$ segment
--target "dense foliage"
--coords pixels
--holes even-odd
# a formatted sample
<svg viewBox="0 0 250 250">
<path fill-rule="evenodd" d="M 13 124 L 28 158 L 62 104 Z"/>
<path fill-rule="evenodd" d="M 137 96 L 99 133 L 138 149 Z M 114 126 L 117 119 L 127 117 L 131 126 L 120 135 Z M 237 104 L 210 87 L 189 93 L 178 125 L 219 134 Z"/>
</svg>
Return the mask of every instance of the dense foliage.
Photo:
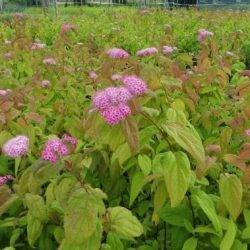
<svg viewBox="0 0 250 250">
<path fill-rule="evenodd" d="M 56 18 L 31 11 L 25 14 L 0 16 L 0 183 L 0 249 L 23 249 L 108 250 L 137 249 L 141 250 L 178 249 L 190 250 L 197 249 L 246 250 L 250 239 L 250 173 L 249 169 L 250 151 L 250 73 L 248 69 L 250 58 L 250 12 L 228 12 L 140 10 L 121 8 L 109 9 L 97 8 L 69 8 Z"/>
</svg>

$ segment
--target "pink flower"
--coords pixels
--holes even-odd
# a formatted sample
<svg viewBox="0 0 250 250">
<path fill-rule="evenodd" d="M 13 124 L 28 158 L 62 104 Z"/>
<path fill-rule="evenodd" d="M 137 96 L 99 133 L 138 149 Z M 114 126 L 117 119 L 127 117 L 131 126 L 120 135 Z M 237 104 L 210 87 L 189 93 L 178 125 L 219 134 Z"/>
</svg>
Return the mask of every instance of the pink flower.
<svg viewBox="0 0 250 250">
<path fill-rule="evenodd" d="M 62 24 L 61 28 L 61 32 L 64 33 L 66 33 L 67 32 L 75 29 L 75 25 L 67 23 L 63 23 L 65 24 Z"/>
<path fill-rule="evenodd" d="M 131 93 L 125 88 L 123 87 L 109 87 L 97 93 L 96 93 L 93 99 L 93 101 L 94 107 L 100 111 L 100 110 L 104 110 L 110 107 L 119 105 L 120 104 L 126 104 L 132 97 Z"/>
<path fill-rule="evenodd" d="M 130 75 L 132 76 L 126 76 L 122 78 L 123 85 L 126 87 L 133 96 L 137 96 L 142 95 L 147 91 L 147 86 L 145 82 L 140 78 L 134 75 Z"/>
<path fill-rule="evenodd" d="M 71 136 L 67 134 L 64 134 L 62 138 L 63 143 L 67 143 L 70 144 L 75 147 L 77 146 L 77 138 Z"/>
<path fill-rule="evenodd" d="M 107 55 L 111 58 L 122 59 L 127 58 L 129 57 L 129 53 L 122 49 L 118 48 L 111 48 L 113 49 L 109 49 L 107 52 Z"/>
<path fill-rule="evenodd" d="M 94 82 L 98 77 L 98 76 L 95 71 L 90 71 L 89 74 L 90 80 L 91 78 Z"/>
<path fill-rule="evenodd" d="M 250 129 L 246 129 L 245 131 L 245 135 L 250 137 Z"/>
<path fill-rule="evenodd" d="M 55 65 L 56 63 L 56 61 L 52 58 L 45 58 L 43 61 L 44 64 L 49 65 Z"/>
<path fill-rule="evenodd" d="M 157 48 L 153 47 L 148 47 L 150 48 L 147 48 L 137 51 L 137 56 L 142 57 L 150 56 L 155 54 L 159 52 L 158 51 Z"/>
<path fill-rule="evenodd" d="M 12 158 L 15 158 L 26 155 L 28 151 L 29 145 L 29 141 L 28 137 L 23 135 L 19 135 L 7 141 L 3 146 L 2 150 L 4 154 Z"/>
<path fill-rule="evenodd" d="M 207 31 L 209 30 L 201 29 L 198 31 L 198 40 L 200 43 L 204 42 L 207 37 L 213 36 L 213 32 Z"/>
<path fill-rule="evenodd" d="M 17 19 L 23 19 L 24 17 L 23 13 L 22 13 L 17 12 L 13 14 L 13 17 Z"/>
<path fill-rule="evenodd" d="M 44 88 L 46 88 L 50 86 L 50 81 L 48 80 L 43 80 L 41 83 L 41 87 Z"/>
<path fill-rule="evenodd" d="M 111 76 L 111 80 L 114 81 L 118 81 L 122 79 L 122 76 L 119 74 L 114 74 Z"/>
<path fill-rule="evenodd" d="M 168 55 L 172 53 L 176 50 L 178 49 L 176 47 L 168 46 L 163 46 L 163 54 Z"/>
<path fill-rule="evenodd" d="M 113 126 L 120 122 L 120 121 L 124 119 L 129 115 L 130 115 L 131 111 L 127 103 L 132 97 L 131 93 L 124 87 L 109 87 L 97 93 L 96 93 L 93 99 L 93 104 L 95 108 L 99 111 L 101 115 L 108 124 Z"/>
<path fill-rule="evenodd" d="M 55 164 L 58 160 L 60 158 L 69 154 L 68 148 L 67 147 L 63 142 L 61 139 L 57 138 L 55 139 L 51 139 L 46 142 L 45 147 L 42 152 L 42 159 L 45 160 L 49 161 L 53 164 Z"/>
<path fill-rule="evenodd" d="M 131 114 L 131 111 L 128 105 L 122 103 L 116 106 L 112 106 L 100 112 L 102 116 L 109 125 L 113 126 L 117 124 L 122 120 L 124 119 Z"/>
<path fill-rule="evenodd" d="M 0 96 L 2 96 L 3 97 L 8 95 L 9 91 L 5 90 L 1 90 L 0 88 Z"/>
<path fill-rule="evenodd" d="M 42 49 L 46 47 L 46 45 L 42 43 L 35 42 L 34 44 L 33 42 L 30 49 L 33 50 L 37 50 Z"/>
<path fill-rule="evenodd" d="M 7 183 L 8 181 L 13 180 L 13 177 L 10 175 L 6 175 L 4 176 L 0 176 L 0 186 L 1 186 Z"/>
<path fill-rule="evenodd" d="M 11 59 L 12 57 L 12 53 L 10 52 L 8 52 L 4 54 L 4 57 L 7 59 Z"/>
</svg>

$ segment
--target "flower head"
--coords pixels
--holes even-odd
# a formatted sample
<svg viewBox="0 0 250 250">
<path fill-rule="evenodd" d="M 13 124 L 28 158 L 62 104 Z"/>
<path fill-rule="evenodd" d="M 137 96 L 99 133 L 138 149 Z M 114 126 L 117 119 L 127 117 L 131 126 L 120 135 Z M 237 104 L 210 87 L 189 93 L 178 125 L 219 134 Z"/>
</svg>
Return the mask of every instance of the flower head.
<svg viewBox="0 0 250 250">
<path fill-rule="evenodd" d="M 122 80 L 124 87 L 126 87 L 133 96 L 137 96 L 142 95 L 147 91 L 147 86 L 145 82 L 140 78 L 134 75 L 130 75 L 132 76 L 126 76 L 122 78 Z"/>
<path fill-rule="evenodd" d="M 4 90 L 0 89 L 0 97 L 4 97 L 8 95 L 9 91 L 8 90 Z"/>
<path fill-rule="evenodd" d="M 10 175 L 6 175 L 4 176 L 0 176 L 0 186 L 1 186 L 7 183 L 8 181 L 13 180 L 13 177 Z"/>
<path fill-rule="evenodd" d="M 119 74 L 114 74 L 111 76 L 111 80 L 114 81 L 118 81 L 122 79 L 122 76 Z"/>
<path fill-rule="evenodd" d="M 101 111 L 101 114 L 102 116 L 109 125 L 113 126 L 117 124 L 122 120 L 124 119 L 131 114 L 131 111 L 128 105 L 122 103 L 116 106 L 111 106 L 106 109 Z"/>
<path fill-rule="evenodd" d="M 12 158 L 15 158 L 26 155 L 28 151 L 29 145 L 29 141 L 28 137 L 23 135 L 19 135 L 7 141 L 3 146 L 2 150 L 4 154 Z"/>
<path fill-rule="evenodd" d="M 44 64 L 49 65 L 55 65 L 56 63 L 55 59 L 51 58 L 45 58 L 43 61 Z"/>
<path fill-rule="evenodd" d="M 131 111 L 127 103 L 133 97 L 126 87 L 109 87 L 99 92 L 97 92 L 93 99 L 93 104 L 95 108 L 99 111 L 101 115 L 104 119 L 109 125 L 115 125 L 125 118 L 129 115 L 130 115 Z"/>
<path fill-rule="evenodd" d="M 93 103 L 95 108 L 99 110 L 104 110 L 113 106 L 116 106 L 120 104 L 126 104 L 132 97 L 131 93 L 124 87 L 109 87 L 97 93 L 96 93 L 93 99 Z"/>
<path fill-rule="evenodd" d="M 17 12 L 13 14 L 13 17 L 17 19 L 23 19 L 24 17 L 23 13 Z"/>
<path fill-rule="evenodd" d="M 207 31 L 209 30 L 201 29 L 198 31 L 198 40 L 200 43 L 204 42 L 207 37 L 213 36 L 213 32 Z"/>
<path fill-rule="evenodd" d="M 246 129 L 245 131 L 245 135 L 249 137 L 250 137 L 250 129 Z"/>
<path fill-rule="evenodd" d="M 12 53 L 10 52 L 8 52 L 4 54 L 4 57 L 7 59 L 11 59 L 12 57 Z"/>
<path fill-rule="evenodd" d="M 110 58 L 117 59 L 122 59 L 127 58 L 129 57 L 129 53 L 126 51 L 122 49 L 118 48 L 111 48 L 113 49 L 109 49 L 107 52 L 107 54 Z"/>
<path fill-rule="evenodd" d="M 150 48 L 147 48 L 137 51 L 137 56 L 142 57 L 150 56 L 155 54 L 159 52 L 158 51 L 157 48 L 153 47 L 148 47 Z"/>
<path fill-rule="evenodd" d="M 98 76 L 95 71 L 90 71 L 89 74 L 90 79 L 94 81 L 98 78 Z"/>
<path fill-rule="evenodd" d="M 44 88 L 46 88 L 50 86 L 50 81 L 48 80 L 43 80 L 41 83 L 41 87 Z"/>
<path fill-rule="evenodd" d="M 178 49 L 176 47 L 168 46 L 163 46 L 163 52 L 162 50 L 163 54 L 168 55 L 172 53 L 176 50 Z"/>
<path fill-rule="evenodd" d="M 69 144 L 75 147 L 77 146 L 77 138 L 74 137 L 67 134 L 64 134 L 62 138 L 63 143 Z"/>
<path fill-rule="evenodd" d="M 64 156 L 68 155 L 69 152 L 67 147 L 63 142 L 61 139 L 57 138 L 55 139 L 51 139 L 47 141 L 44 148 L 42 152 L 42 159 L 45 160 L 49 161 L 53 164 L 55 164 L 58 160 L 60 158 Z"/>
<path fill-rule="evenodd" d="M 45 44 L 37 42 L 34 43 L 33 42 L 30 48 L 32 50 L 37 50 L 45 48 L 47 46 Z"/>
<path fill-rule="evenodd" d="M 61 28 L 61 32 L 64 33 L 66 33 L 67 32 L 75 29 L 75 25 L 67 23 L 63 23 L 65 24 L 62 24 Z"/>
</svg>

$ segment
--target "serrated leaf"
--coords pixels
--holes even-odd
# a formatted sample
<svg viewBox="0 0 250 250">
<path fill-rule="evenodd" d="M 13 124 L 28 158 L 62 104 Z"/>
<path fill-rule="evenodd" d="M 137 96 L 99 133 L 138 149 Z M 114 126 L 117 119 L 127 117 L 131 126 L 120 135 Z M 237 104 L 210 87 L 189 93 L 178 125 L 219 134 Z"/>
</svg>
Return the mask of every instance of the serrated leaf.
<svg viewBox="0 0 250 250">
<path fill-rule="evenodd" d="M 182 250 L 195 250 L 197 247 L 198 239 L 194 237 L 190 237 L 192 238 L 187 239 L 184 244 Z"/>
<path fill-rule="evenodd" d="M 135 173 L 132 178 L 131 182 L 130 195 L 130 199 L 129 206 L 131 206 L 135 200 L 142 189 L 142 188 L 145 183 L 145 177 L 143 173 L 141 172 L 135 172 Z"/>
<path fill-rule="evenodd" d="M 231 249 L 232 246 L 236 235 L 237 229 L 236 225 L 235 224 L 233 221 L 231 221 L 227 230 L 227 231 L 224 236 L 221 242 L 220 246 L 220 250 L 227 250 Z"/>
<path fill-rule="evenodd" d="M 222 233 L 222 227 L 220 223 L 219 219 L 216 212 L 214 204 L 212 200 L 209 195 L 208 195 L 204 192 L 200 190 L 193 195 L 193 197 L 197 202 L 201 208 L 207 216 L 212 223 L 216 231 L 220 234 Z"/>
<path fill-rule="evenodd" d="M 166 166 L 165 179 L 167 188 L 171 203 L 171 207 L 176 207 L 183 199 L 187 191 L 189 184 L 191 175 L 190 164 L 188 159 L 185 153 L 181 152 L 177 152 L 174 154 L 171 152 L 169 152 L 168 155 L 169 158 L 167 162 L 168 162 L 168 166 Z"/>
<path fill-rule="evenodd" d="M 221 175 L 221 177 L 219 183 L 219 188 L 221 196 L 221 198 L 223 202 L 233 219 L 236 220 L 239 215 L 241 211 L 242 194 L 243 192 L 242 184 L 239 178 L 235 175 L 230 175 L 226 174 L 228 175 Z"/>
<path fill-rule="evenodd" d="M 33 215 L 28 215 L 27 220 L 28 224 L 27 225 L 27 231 L 28 241 L 30 245 L 30 246 L 34 246 L 34 245 L 41 234 L 42 232 L 43 227 L 43 223 L 38 219 L 32 216 Z"/>
<path fill-rule="evenodd" d="M 150 174 L 152 166 L 151 161 L 151 159 L 146 155 L 139 155 L 138 158 L 138 163 L 140 168 L 144 174 L 144 175 L 148 176 L 146 175 Z"/>
</svg>

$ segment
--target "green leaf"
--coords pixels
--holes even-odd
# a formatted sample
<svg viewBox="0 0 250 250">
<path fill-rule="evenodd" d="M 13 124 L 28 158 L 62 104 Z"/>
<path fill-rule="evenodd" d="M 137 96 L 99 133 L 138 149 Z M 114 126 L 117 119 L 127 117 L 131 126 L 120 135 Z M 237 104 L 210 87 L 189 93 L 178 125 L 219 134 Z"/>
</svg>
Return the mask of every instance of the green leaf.
<svg viewBox="0 0 250 250">
<path fill-rule="evenodd" d="M 129 210 L 123 207 L 114 207 L 112 208 L 108 208 L 109 219 L 107 228 L 108 228 L 110 232 L 115 232 L 118 236 L 118 237 L 122 239 L 126 239 L 130 240 L 134 238 L 135 237 L 139 237 L 143 232 L 143 228 L 141 224 L 138 219 L 134 216 L 132 214 Z"/>
<path fill-rule="evenodd" d="M 139 166 L 144 174 L 144 175 L 148 176 L 146 175 L 150 174 L 152 166 L 151 161 L 151 159 L 146 155 L 139 155 L 138 158 L 138 162 Z"/>
<path fill-rule="evenodd" d="M 22 232 L 23 231 L 19 228 L 15 229 L 14 229 L 11 236 L 10 241 L 10 246 L 15 246 L 16 241 L 17 241 L 20 236 Z"/>
<path fill-rule="evenodd" d="M 246 209 L 246 207 L 243 211 L 244 218 L 246 223 L 247 227 L 250 227 L 250 209 Z"/>
<path fill-rule="evenodd" d="M 29 210 L 28 213 L 33 217 L 40 220 L 41 221 L 46 221 L 47 219 L 47 208 L 42 197 L 38 195 L 26 194 L 25 197 L 25 201 L 27 206 Z"/>
<path fill-rule="evenodd" d="M 208 195 L 204 192 L 200 190 L 198 190 L 193 196 L 193 197 L 197 202 L 201 208 L 207 216 L 212 223 L 216 231 L 220 234 L 222 234 L 222 227 L 220 223 L 219 219 L 216 212 L 214 204 L 212 200 L 209 195 Z"/>
<path fill-rule="evenodd" d="M 242 234 L 241 238 L 244 239 L 250 239 L 250 227 L 246 227 L 242 232 Z"/>
<path fill-rule="evenodd" d="M 142 189 L 143 186 L 145 182 L 145 177 L 143 173 L 141 172 L 135 172 L 135 173 L 132 178 L 131 184 L 130 195 L 130 199 L 129 206 L 131 206 L 135 200 Z"/>
<path fill-rule="evenodd" d="M 242 184 L 239 178 L 235 175 L 231 175 L 227 174 L 228 175 L 221 175 L 221 177 L 219 183 L 219 187 L 221 198 L 223 202 L 233 219 L 236 220 L 239 215 L 241 211 L 242 193 L 243 193 Z"/>
<path fill-rule="evenodd" d="M 124 248 L 124 247 L 120 239 L 116 233 L 110 232 L 109 232 L 107 236 L 107 242 L 108 244 L 111 248 L 111 250 L 123 250 Z"/>
<path fill-rule="evenodd" d="M 69 242 L 75 242 L 76 246 L 82 244 L 88 240 L 94 233 L 96 229 L 98 220 L 97 215 L 97 210 L 90 198 L 90 197 L 82 187 L 76 191 L 69 199 L 67 208 L 65 212 L 64 221 L 65 238 Z"/>
<path fill-rule="evenodd" d="M 180 120 L 183 120 L 183 112 L 178 111 L 177 113 L 177 110 L 175 116 L 171 115 L 172 119 L 168 121 L 166 125 L 162 126 L 169 136 L 170 136 L 174 139 L 176 143 L 192 155 L 194 159 L 196 159 L 198 163 L 204 163 L 205 161 L 205 154 L 201 139 L 199 135 L 195 129 L 192 124 L 187 121 L 184 121 L 180 122 Z"/>
<path fill-rule="evenodd" d="M 172 207 L 176 207 L 183 199 L 188 189 L 191 175 L 190 164 L 188 159 L 185 153 L 181 152 L 176 152 L 174 155 L 171 151 L 168 154 L 169 159 L 168 162 L 168 166 L 166 166 L 165 178 L 166 184 Z M 180 184 L 181 182 L 181 185 L 177 185 Z"/>
<path fill-rule="evenodd" d="M 28 241 L 30 245 L 30 246 L 34 246 L 35 243 L 41 234 L 42 232 L 43 227 L 43 223 L 38 219 L 34 217 L 33 216 L 28 214 L 27 219 L 27 231 Z"/>
<path fill-rule="evenodd" d="M 236 239 L 235 239 L 234 243 L 231 249 L 232 250 L 247 250 L 247 244 L 245 244 L 240 241 Z"/>
<path fill-rule="evenodd" d="M 120 165 L 121 167 L 122 165 L 122 164 L 126 162 L 131 156 L 131 152 L 128 144 L 127 143 L 123 143 L 125 144 L 120 145 L 113 154 L 111 160 L 111 164 L 115 164 L 114 163 L 117 159 Z"/>
<path fill-rule="evenodd" d="M 230 145 L 229 145 L 232 133 L 232 129 L 230 127 L 226 127 L 221 131 L 220 138 L 220 146 L 222 150 L 223 155 L 224 154 L 228 152 L 228 149 Z"/>
<path fill-rule="evenodd" d="M 232 246 L 236 235 L 237 229 L 237 228 L 234 222 L 232 220 L 229 225 L 228 229 L 224 236 L 224 237 L 221 242 L 220 246 L 220 250 L 227 250 L 231 249 Z"/>
<path fill-rule="evenodd" d="M 190 237 L 192 238 L 187 239 L 184 244 L 182 250 L 195 250 L 197 247 L 198 239 L 194 237 Z"/>
<path fill-rule="evenodd" d="M 181 204 L 173 209 L 170 205 L 171 204 L 167 204 L 159 210 L 158 213 L 161 219 L 169 224 L 181 227 L 185 227 L 185 220 L 191 221 L 191 213 L 190 208 L 185 205 L 186 204 Z"/>
</svg>

